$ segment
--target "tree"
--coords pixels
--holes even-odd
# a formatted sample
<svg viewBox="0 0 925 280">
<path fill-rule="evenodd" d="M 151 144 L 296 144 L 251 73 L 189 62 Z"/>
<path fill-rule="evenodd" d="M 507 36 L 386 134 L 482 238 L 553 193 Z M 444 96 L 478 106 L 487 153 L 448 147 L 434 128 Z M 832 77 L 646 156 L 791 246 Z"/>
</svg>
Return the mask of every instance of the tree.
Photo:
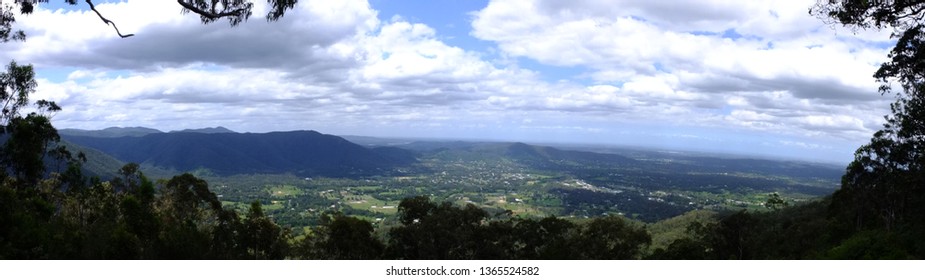
<svg viewBox="0 0 925 280">
<path fill-rule="evenodd" d="M 347 216 L 342 213 L 325 213 L 321 218 L 321 225 L 298 244 L 297 257 L 304 259 L 328 259 L 351 260 L 365 260 L 381 258 L 384 250 L 384 245 L 374 234 L 374 227 L 370 222 L 354 217 Z"/>
<path fill-rule="evenodd" d="M 889 54 L 889 61 L 883 63 L 873 76 L 880 84 L 880 94 L 895 94 L 896 100 L 891 106 L 891 115 L 885 116 L 884 128 L 875 133 L 869 143 L 860 147 L 856 152 L 854 161 L 850 163 L 842 180 L 842 188 L 834 195 L 833 206 L 841 211 L 851 212 L 850 218 L 857 229 L 880 228 L 890 231 L 899 227 L 925 227 L 925 217 L 919 214 L 925 210 L 925 139 L 925 31 L 925 0 L 891 1 L 845 0 L 841 1 L 819 1 L 809 12 L 829 22 L 857 28 L 893 29 L 892 36 L 898 41 Z M 893 83 L 898 83 L 901 90 L 893 89 Z"/>
<path fill-rule="evenodd" d="M 0 43 L 4 43 L 13 40 L 18 40 L 20 41 L 25 40 L 26 34 L 22 30 L 13 31 L 12 24 L 15 23 L 15 18 L 14 7 L 6 2 L 0 2 Z M 31 3 L 29 4 L 19 4 L 23 6 L 21 10 L 22 14 L 31 13 Z"/>
<path fill-rule="evenodd" d="M 810 9 L 810 13 L 829 23 L 836 23 L 855 28 L 896 28 L 894 35 L 900 34 L 913 27 L 921 24 L 925 16 L 922 12 L 925 11 L 925 1 L 919 0 L 888 1 L 854 0 L 820 0 Z"/>
<path fill-rule="evenodd" d="M 232 27 L 248 19 L 252 15 L 253 2 L 245 0 L 213 0 L 209 1 L 203 0 L 179 0 L 177 1 L 183 8 L 183 12 L 192 12 L 199 15 L 203 23 L 210 23 L 223 18 L 227 18 Z M 282 17 L 287 10 L 292 9 L 299 0 L 268 0 L 269 10 L 266 16 L 267 21 L 275 21 Z"/>
<path fill-rule="evenodd" d="M 202 23 L 207 24 L 226 18 L 231 26 L 235 26 L 249 19 L 252 14 L 253 2 L 249 0 L 177 0 L 182 12 L 187 13 L 191 12 L 200 16 Z M 3 1 L 0 5 L 0 43 L 18 40 L 21 41 L 26 39 L 26 34 L 21 30 L 12 30 L 15 22 L 16 6 Z M 275 21 L 283 17 L 287 11 L 293 8 L 299 0 L 267 0 L 269 10 L 266 16 L 267 21 Z M 134 34 L 122 34 L 114 22 L 103 16 L 91 0 L 83 1 L 104 23 L 113 27 L 119 37 L 125 38 L 134 36 Z M 38 3 L 48 1 L 13 1 L 18 7 L 18 12 L 23 15 L 31 14 Z M 64 0 L 65 4 L 78 5 L 78 0 Z"/>
<path fill-rule="evenodd" d="M 11 171 L 18 184 L 34 185 L 45 172 L 45 157 L 51 145 L 58 142 L 60 138 L 56 130 L 50 123 L 51 114 L 62 109 L 52 101 L 40 100 L 34 103 L 34 107 L 30 106 L 29 95 L 35 92 L 37 85 L 32 65 L 19 65 L 14 61 L 9 64 L 4 72 L 0 72 L 0 102 L 3 106 L 0 110 L 0 134 L 5 140 L 0 151 L 0 161 L 7 171 Z M 70 154 L 63 148 L 58 150 L 59 155 Z M 23 111 L 34 110 L 23 116 Z M 2 172 L 1 176 L 5 176 L 7 172 Z"/>
<path fill-rule="evenodd" d="M 0 75 L 0 102 L 2 102 L 2 110 L 0 110 L 0 125 L 6 126 L 11 122 L 13 118 L 21 116 L 20 111 L 29 105 L 29 95 L 35 92 L 37 85 L 33 68 L 31 65 L 19 65 L 13 60 Z"/>
<path fill-rule="evenodd" d="M 577 253 L 572 246 L 573 241 L 579 234 L 579 228 L 573 222 L 555 217 L 547 217 L 540 220 L 524 219 L 514 219 L 515 224 L 512 232 L 516 237 L 517 250 L 511 258 L 516 259 L 549 259 L 554 260 L 571 259 L 578 258 L 574 255 Z"/>
<path fill-rule="evenodd" d="M 281 259 L 288 254 L 288 231 L 278 226 L 264 214 L 260 201 L 253 201 L 250 206 L 244 225 L 243 243 L 248 255 L 252 259 Z"/>
<path fill-rule="evenodd" d="M 775 211 L 779 210 L 787 206 L 788 204 L 778 193 L 774 192 L 769 194 L 764 206 L 770 210 Z"/>
<path fill-rule="evenodd" d="M 651 243 L 651 237 L 645 229 L 636 227 L 630 224 L 620 216 L 607 216 L 594 219 L 587 224 L 581 227 L 577 239 L 573 248 L 577 255 L 577 259 L 634 259 L 639 258 L 643 248 Z"/>
<path fill-rule="evenodd" d="M 475 259 L 479 258 L 481 240 L 476 239 L 482 229 L 481 225 L 489 217 L 487 212 L 471 204 L 467 204 L 464 208 L 458 208 L 447 202 L 438 203 L 431 202 L 429 197 L 424 196 L 403 199 L 398 206 L 399 218 L 403 226 L 396 227 L 390 230 L 390 238 L 387 250 L 390 258 L 415 259 Z"/>
</svg>

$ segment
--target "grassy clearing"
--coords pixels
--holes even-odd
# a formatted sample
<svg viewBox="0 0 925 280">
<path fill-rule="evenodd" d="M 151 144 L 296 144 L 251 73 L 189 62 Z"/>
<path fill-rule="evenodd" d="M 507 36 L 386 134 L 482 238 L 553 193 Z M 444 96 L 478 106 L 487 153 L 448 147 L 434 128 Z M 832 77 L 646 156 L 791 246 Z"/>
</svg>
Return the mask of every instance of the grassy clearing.
<svg viewBox="0 0 925 280">
<path fill-rule="evenodd" d="M 357 187 L 351 187 L 357 191 L 368 192 L 374 192 L 378 191 L 383 188 L 380 186 L 361 186 Z"/>
<path fill-rule="evenodd" d="M 355 209 L 359 209 L 391 215 L 397 213 L 397 206 L 400 201 L 387 201 L 379 200 L 369 195 L 361 195 L 357 196 L 353 196 L 352 199 L 345 201 L 345 205 Z"/>
<path fill-rule="evenodd" d="M 302 190 L 295 186 L 291 185 L 277 185 L 273 186 L 267 186 L 266 190 L 270 196 L 275 198 L 286 197 L 292 197 L 300 195 L 304 193 Z"/>
</svg>

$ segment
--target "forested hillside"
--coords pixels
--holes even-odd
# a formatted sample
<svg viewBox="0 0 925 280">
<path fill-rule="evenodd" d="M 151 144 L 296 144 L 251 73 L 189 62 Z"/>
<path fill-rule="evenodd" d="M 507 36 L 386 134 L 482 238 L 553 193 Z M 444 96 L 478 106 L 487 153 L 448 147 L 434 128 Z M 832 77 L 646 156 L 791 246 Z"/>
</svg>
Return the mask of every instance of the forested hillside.
<svg viewBox="0 0 925 280">
<path fill-rule="evenodd" d="M 134 162 L 170 170 L 189 171 L 200 169 L 222 175 L 265 173 L 290 173 L 305 177 L 318 176 L 337 177 L 366 175 L 386 173 L 398 167 L 410 165 L 415 162 L 414 158 L 405 154 L 391 152 L 387 149 L 369 149 L 349 142 L 339 137 L 311 131 L 278 132 L 261 134 L 247 133 L 219 132 L 211 131 L 207 133 L 191 131 L 164 133 L 154 133 L 137 136 L 109 137 L 63 135 L 66 141 L 99 150 L 125 162 Z"/>
</svg>

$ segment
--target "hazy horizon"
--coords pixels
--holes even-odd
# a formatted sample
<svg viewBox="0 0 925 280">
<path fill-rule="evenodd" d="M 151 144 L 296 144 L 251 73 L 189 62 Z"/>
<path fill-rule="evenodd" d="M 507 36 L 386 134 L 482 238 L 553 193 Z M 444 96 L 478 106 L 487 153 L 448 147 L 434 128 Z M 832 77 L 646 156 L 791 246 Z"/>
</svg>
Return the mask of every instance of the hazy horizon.
<svg viewBox="0 0 925 280">
<path fill-rule="evenodd" d="M 98 129 L 66 128 L 57 129 L 73 129 L 87 131 L 97 131 L 112 128 L 140 128 L 157 130 L 163 133 L 177 132 L 187 130 L 222 128 L 228 129 L 236 133 L 262 133 L 296 131 L 312 131 L 346 138 L 353 137 L 365 137 L 386 140 L 434 141 L 489 142 L 509 143 L 518 142 L 534 145 L 552 146 L 559 148 L 577 148 L 581 149 L 598 148 L 605 148 L 639 150 L 661 152 L 678 152 L 720 157 L 746 158 L 785 161 L 801 161 L 829 165 L 843 166 L 848 164 L 848 160 L 844 162 L 807 157 L 789 156 L 770 153 L 759 153 L 744 151 L 731 151 L 719 148 L 714 149 L 704 148 L 700 149 L 668 146 L 661 146 L 638 144 L 626 144 L 599 142 L 554 142 L 531 139 L 495 138 L 487 137 L 445 137 L 430 135 L 406 136 L 393 136 L 350 134 L 334 134 L 312 129 L 304 129 L 255 132 L 247 131 L 240 131 L 222 126 L 206 127 L 192 127 L 167 130 L 151 127 L 130 126 L 126 127 L 110 127 Z"/>
</svg>

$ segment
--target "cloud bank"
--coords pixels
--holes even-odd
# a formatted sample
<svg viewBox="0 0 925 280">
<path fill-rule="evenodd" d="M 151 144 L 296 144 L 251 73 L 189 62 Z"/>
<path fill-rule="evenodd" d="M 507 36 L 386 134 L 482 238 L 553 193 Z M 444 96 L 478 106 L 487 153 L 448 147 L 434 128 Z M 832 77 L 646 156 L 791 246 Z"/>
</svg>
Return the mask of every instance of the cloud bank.
<svg viewBox="0 0 925 280">
<path fill-rule="evenodd" d="M 253 20 L 232 28 L 220 23 L 203 26 L 195 15 L 181 15 L 179 6 L 168 1 L 138 1 L 98 4 L 97 8 L 135 38 L 120 39 L 90 11 L 39 9 L 16 22 L 30 36 L 26 42 L 0 45 L 0 58 L 34 64 L 42 78 L 36 98 L 56 99 L 66 109 L 53 119 L 58 127 L 101 128 L 112 126 L 147 126 L 167 130 L 220 125 L 241 131 L 313 129 L 328 133 L 391 136 L 450 137 L 633 144 L 667 143 L 671 146 L 723 150 L 719 147 L 749 151 L 762 146 L 765 154 L 804 155 L 807 150 L 823 160 L 844 160 L 880 126 L 891 98 L 878 95 L 872 75 L 892 45 L 888 33 L 871 30 L 852 31 L 826 25 L 806 13 L 812 1 L 560 1 L 530 0 L 490 1 L 480 10 L 468 11 L 469 37 L 452 39 L 490 46 L 488 51 L 469 50 L 449 43 L 428 23 L 410 21 L 399 16 L 386 18 L 366 1 L 302 1 L 278 23 Z M 266 7 L 258 0 L 255 15 Z"/>
</svg>

